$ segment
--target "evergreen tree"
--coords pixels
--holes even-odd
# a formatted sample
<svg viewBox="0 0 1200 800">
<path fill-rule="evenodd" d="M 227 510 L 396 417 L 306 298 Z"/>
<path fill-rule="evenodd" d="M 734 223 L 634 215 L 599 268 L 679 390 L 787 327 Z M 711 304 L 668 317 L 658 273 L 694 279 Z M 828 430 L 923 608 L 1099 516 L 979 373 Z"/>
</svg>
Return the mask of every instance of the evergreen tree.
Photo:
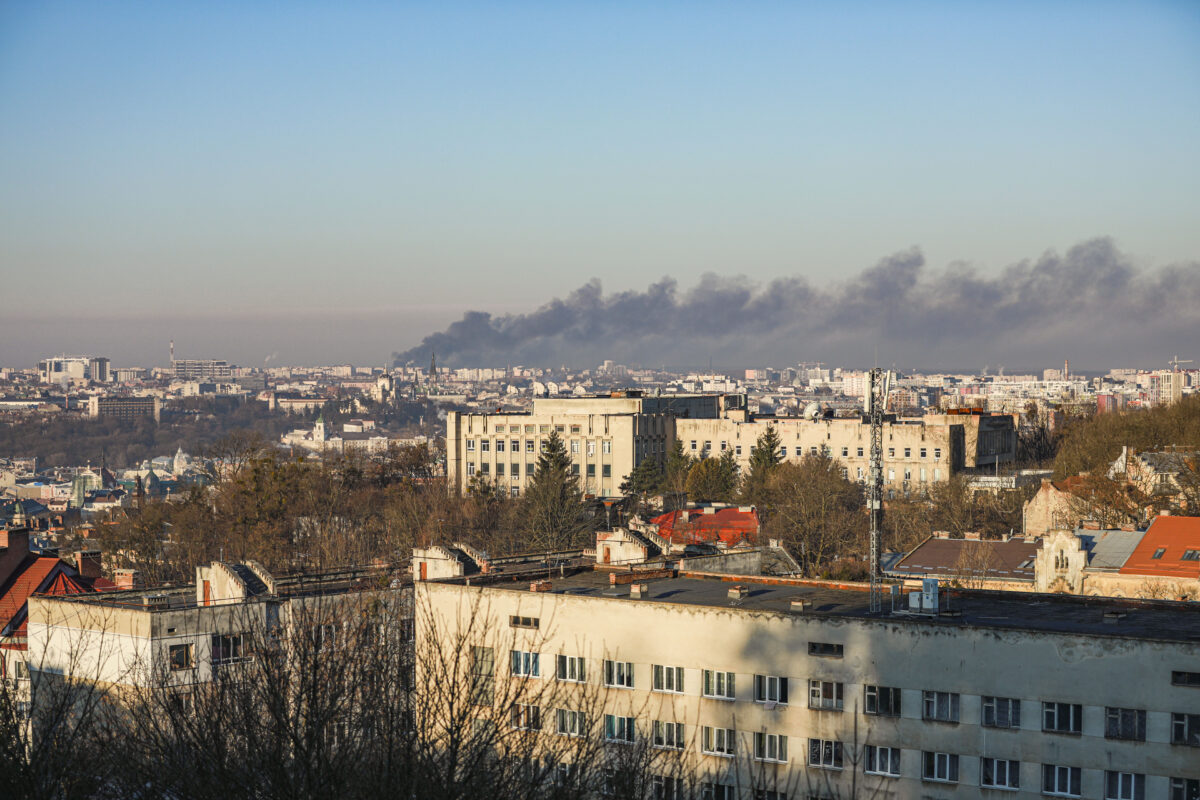
<svg viewBox="0 0 1200 800">
<path fill-rule="evenodd" d="M 661 484 L 659 489 L 666 497 L 668 509 L 676 507 L 685 493 L 688 476 L 696 460 L 685 452 L 681 440 L 675 439 L 668 454 Z"/>
<path fill-rule="evenodd" d="M 705 502 L 732 502 L 737 488 L 737 466 L 731 452 L 727 451 L 719 459 L 705 458 L 696 462 L 690 471 L 686 483 L 686 491 L 690 500 Z"/>
<path fill-rule="evenodd" d="M 619 487 L 623 494 L 640 498 L 659 490 L 664 476 L 659 462 L 653 458 L 645 458 L 627 477 Z"/>
<path fill-rule="evenodd" d="M 594 516 L 591 509 L 585 504 L 579 481 L 564 443 L 555 430 L 542 442 L 542 449 L 523 499 L 524 525 L 529 543 L 538 550 L 559 550 L 581 543 L 582 535 L 592 528 Z"/>
<path fill-rule="evenodd" d="M 766 488 L 771 475 L 782 461 L 781 450 L 781 440 L 774 425 L 768 425 L 751 449 L 749 468 L 744 480 L 742 496 L 746 502 L 757 506 L 763 504 L 766 499 Z"/>
</svg>

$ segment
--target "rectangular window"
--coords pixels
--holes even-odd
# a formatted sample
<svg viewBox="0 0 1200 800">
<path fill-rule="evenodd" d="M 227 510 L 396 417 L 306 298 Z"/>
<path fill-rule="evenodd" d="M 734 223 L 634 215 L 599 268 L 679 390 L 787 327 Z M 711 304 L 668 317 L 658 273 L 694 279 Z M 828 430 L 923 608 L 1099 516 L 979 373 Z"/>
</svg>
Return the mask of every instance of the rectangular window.
<svg viewBox="0 0 1200 800">
<path fill-rule="evenodd" d="M 493 648 L 475 646 L 472 650 L 472 657 L 470 677 L 471 681 L 471 699 L 474 704 L 481 705 L 491 705 L 493 697 L 494 656 Z"/>
<path fill-rule="evenodd" d="M 1130 709 L 1107 707 L 1106 716 L 1105 734 L 1106 738 L 1139 741 L 1146 741 L 1146 711 L 1138 709 Z"/>
<path fill-rule="evenodd" d="M 842 769 L 844 765 L 842 743 L 834 740 L 809 739 L 809 755 L 808 762 L 809 766 L 830 769 Z"/>
<path fill-rule="evenodd" d="M 907 447 L 905 448 L 904 449 L 904 458 L 911 458 L 911 448 Z"/>
<path fill-rule="evenodd" d="M 920 448 L 920 458 L 924 460 L 927 456 L 927 449 L 925 448 Z"/>
<path fill-rule="evenodd" d="M 540 625 L 540 618 L 512 615 L 510 618 L 510 627 L 537 629 Z"/>
<path fill-rule="evenodd" d="M 490 440 L 485 439 L 480 441 L 480 451 L 485 453 L 490 452 Z"/>
<path fill-rule="evenodd" d="M 559 735 L 575 737 L 583 737 L 586 733 L 585 716 L 583 712 L 562 709 L 558 709 L 556 713 L 556 730 Z"/>
<path fill-rule="evenodd" d="M 1184 551 L 1183 555 L 1181 556 L 1181 560 L 1186 561 L 1200 561 L 1200 550 L 1195 550 L 1189 549 Z"/>
<path fill-rule="evenodd" d="M 780 453 L 781 457 L 786 459 L 788 455 L 788 450 L 786 446 L 780 447 Z M 797 447 L 797 453 L 799 453 L 799 447 Z"/>
<path fill-rule="evenodd" d="M 840 644 L 820 642 L 809 642 L 808 649 L 810 656 L 816 656 L 842 658 L 844 654 L 844 646 Z"/>
<path fill-rule="evenodd" d="M 513 454 L 519 452 L 520 448 L 520 441 L 516 439 L 512 439 L 510 442 L 510 450 Z"/>
<path fill-rule="evenodd" d="M 786 677 L 755 675 L 754 680 L 754 695 L 755 701 L 772 705 L 777 704 L 786 705 L 788 701 L 788 681 Z"/>
<path fill-rule="evenodd" d="M 709 670 L 703 670 L 702 692 L 705 697 L 734 700 L 734 673 Z"/>
<path fill-rule="evenodd" d="M 1081 734 L 1082 705 L 1076 704 L 1049 702 L 1043 702 L 1043 731 L 1050 732 L 1073 734 Z"/>
<path fill-rule="evenodd" d="M 809 707 L 815 709 L 842 711 L 844 706 L 843 690 L 845 686 L 839 682 L 822 681 L 818 679 L 810 679 L 809 684 Z"/>
<path fill-rule="evenodd" d="M 856 450 L 856 454 L 858 458 L 862 458 L 864 455 L 864 448 L 859 446 Z"/>
<path fill-rule="evenodd" d="M 1200 672 L 1172 671 L 1172 684 L 1177 686 L 1200 687 Z"/>
<path fill-rule="evenodd" d="M 787 739 L 785 735 L 756 732 L 754 736 L 754 756 L 755 760 L 782 763 L 787 762 Z"/>
<path fill-rule="evenodd" d="M 923 691 L 923 718 L 929 720 L 956 723 L 959 721 L 959 695 L 955 693 L 931 691 Z"/>
<path fill-rule="evenodd" d="M 664 692 L 679 693 L 683 692 L 684 671 L 682 667 L 674 667 L 658 665 L 652 665 L 652 690 L 658 692 Z"/>
<path fill-rule="evenodd" d="M 596 474 L 595 464 L 588 463 L 586 467 L 586 473 L 588 478 L 594 478 Z"/>
<path fill-rule="evenodd" d="M 503 477 L 505 474 L 505 464 L 502 462 L 496 464 L 496 475 L 499 477 Z"/>
<path fill-rule="evenodd" d="M 959 759 L 957 754 L 938 752 L 923 752 L 923 763 L 922 778 L 929 781 L 950 782 L 958 782 L 958 775 Z"/>
<path fill-rule="evenodd" d="M 243 636 L 239 634 L 226 635 L 220 634 L 214 634 L 211 638 L 211 664 L 220 665 L 239 662 L 243 656 Z"/>
<path fill-rule="evenodd" d="M 841 450 L 841 455 L 843 458 L 848 457 L 849 453 L 848 451 L 848 447 L 842 447 Z"/>
<path fill-rule="evenodd" d="M 570 428 L 570 432 L 573 434 L 581 434 L 581 425 L 572 425 Z"/>
<path fill-rule="evenodd" d="M 700 800 L 737 800 L 736 790 L 734 786 L 730 785 L 712 782 L 701 783 Z"/>
<path fill-rule="evenodd" d="M 940 459 L 941 457 L 941 448 L 935 448 L 934 451 L 934 458 L 936 459 Z"/>
<path fill-rule="evenodd" d="M 901 690 L 896 687 L 889 687 L 869 685 L 864 687 L 864 705 L 865 713 L 873 715 L 897 717 L 901 715 Z"/>
<path fill-rule="evenodd" d="M 892 460 L 895 456 L 895 448 L 889 448 L 888 451 L 888 458 Z"/>
<path fill-rule="evenodd" d="M 476 448 L 476 442 L 472 439 L 468 439 L 466 442 L 466 452 L 475 452 Z"/>
<path fill-rule="evenodd" d="M 466 466 L 468 476 L 474 476 L 476 471 L 476 464 L 468 462 Z"/>
<path fill-rule="evenodd" d="M 610 715 L 605 715 L 605 740 L 612 742 L 635 743 L 635 718 Z"/>
<path fill-rule="evenodd" d="M 981 758 L 981 772 L 980 785 L 985 788 L 1008 789 L 1020 789 L 1020 762 L 1015 760 L 986 758 Z"/>
<path fill-rule="evenodd" d="M 510 492 L 510 497 L 515 498 L 519 496 L 519 487 L 515 486 L 512 486 Z M 514 475 L 514 480 L 516 477 Z"/>
<path fill-rule="evenodd" d="M 864 750 L 864 771 L 868 774 L 896 777 L 900 777 L 900 748 L 868 746 Z"/>
<path fill-rule="evenodd" d="M 497 453 L 501 453 L 505 452 L 505 440 L 501 439 L 497 439 L 495 449 Z"/>
<path fill-rule="evenodd" d="M 574 656 L 558 655 L 556 675 L 559 681 L 582 682 L 585 680 L 585 663 L 583 657 Z"/>
<path fill-rule="evenodd" d="M 517 703 L 512 707 L 510 716 L 512 728 L 522 730 L 540 730 L 540 711 L 537 706 Z"/>
<path fill-rule="evenodd" d="M 602 442 L 602 454 L 612 454 L 612 443 L 609 439 Z"/>
<path fill-rule="evenodd" d="M 1077 767 L 1072 767 L 1043 764 L 1043 794 L 1071 797 L 1079 797 L 1081 793 L 1081 769 Z"/>
<path fill-rule="evenodd" d="M 742 456 L 742 447 L 740 444 L 735 446 L 735 454 L 738 458 Z"/>
<path fill-rule="evenodd" d="M 1200 800 L 1200 778 L 1172 778 L 1170 785 L 1170 800 Z"/>
<path fill-rule="evenodd" d="M 531 454 L 535 452 L 535 444 L 534 440 L 526 440 L 525 445 L 525 452 Z"/>
<path fill-rule="evenodd" d="M 633 688 L 634 682 L 633 664 L 629 662 L 624 662 L 605 660 L 604 665 L 604 682 L 606 687 Z"/>
<path fill-rule="evenodd" d="M 665 749 L 682 749 L 684 745 L 684 724 L 654 720 L 653 725 L 653 734 L 652 743 L 654 747 Z"/>
<path fill-rule="evenodd" d="M 1172 713 L 1172 724 L 1171 743 L 1175 744 L 1200 747 L 1200 714 Z"/>
<path fill-rule="evenodd" d="M 695 440 L 691 440 L 690 443 L 690 450 L 692 451 L 696 451 L 697 449 L 697 441 Z"/>
<path fill-rule="evenodd" d="M 578 455 L 580 452 L 580 444 L 578 440 L 573 440 L 570 444 L 570 452 L 575 455 Z"/>
<path fill-rule="evenodd" d="M 651 777 L 652 800 L 685 800 L 683 779 L 678 777 L 655 775 Z"/>
<path fill-rule="evenodd" d="M 539 677 L 540 673 L 539 664 L 539 654 L 525 651 L 511 650 L 511 674 L 515 676 L 532 677 Z"/>
<path fill-rule="evenodd" d="M 1020 728 L 1020 720 L 1021 700 L 1016 698 L 1009 698 L 985 696 L 982 700 L 982 725 L 986 727 L 1007 728 Z"/>
<path fill-rule="evenodd" d="M 194 644 L 179 644 L 177 645 L 170 645 L 168 653 L 169 665 L 171 671 L 180 671 L 194 669 L 195 667 Z"/>
<path fill-rule="evenodd" d="M 732 729 L 716 728 L 707 726 L 702 728 L 702 752 L 710 755 L 731 756 L 735 755 L 736 743 L 736 732 Z"/>
<path fill-rule="evenodd" d="M 605 463 L 602 467 L 602 478 L 611 478 L 611 465 Z"/>
<path fill-rule="evenodd" d="M 1145 800 L 1145 775 L 1130 773 L 1110 771 L 1105 772 L 1105 800 Z"/>
<path fill-rule="evenodd" d="M 484 461 L 480 466 L 480 470 L 481 474 L 486 475 L 490 474 L 490 463 Z"/>
</svg>

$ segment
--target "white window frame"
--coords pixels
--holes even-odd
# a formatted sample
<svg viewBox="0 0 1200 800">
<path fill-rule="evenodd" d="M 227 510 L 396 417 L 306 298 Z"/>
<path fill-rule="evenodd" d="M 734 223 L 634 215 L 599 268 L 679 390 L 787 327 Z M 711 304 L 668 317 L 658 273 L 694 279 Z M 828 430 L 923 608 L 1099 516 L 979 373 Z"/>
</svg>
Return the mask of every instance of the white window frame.
<svg viewBox="0 0 1200 800">
<path fill-rule="evenodd" d="M 782 734 L 774 734 L 763 732 L 755 732 L 754 737 L 754 761 L 777 763 L 787 763 L 788 758 L 787 751 L 787 736 Z"/>
<path fill-rule="evenodd" d="M 809 709 L 842 711 L 844 707 L 844 683 L 810 678 L 809 683 Z"/>
<path fill-rule="evenodd" d="M 706 726 L 701 728 L 701 750 L 704 754 L 723 757 L 734 757 L 736 753 L 736 730 Z"/>
<path fill-rule="evenodd" d="M 866 745 L 864 753 L 864 773 L 889 777 L 900 777 L 901 773 L 900 766 L 900 748 Z"/>
<path fill-rule="evenodd" d="M 535 652 L 515 650 L 510 650 L 510 667 L 512 676 L 535 678 L 540 677 L 540 654 Z"/>
<path fill-rule="evenodd" d="M 636 723 L 634 717 L 625 717 L 617 715 L 606 714 L 604 734 L 606 742 L 629 744 L 636 743 Z"/>
<path fill-rule="evenodd" d="M 782 676 L 764 675 L 756 674 L 754 678 L 755 702 L 771 705 L 788 705 L 788 679 Z"/>
<path fill-rule="evenodd" d="M 959 759 L 958 754 L 939 752 L 923 751 L 922 756 L 922 780 L 945 783 L 957 783 L 959 779 Z"/>
<path fill-rule="evenodd" d="M 1059 765 L 1043 764 L 1042 787 L 1042 793 L 1046 795 L 1066 797 L 1081 797 L 1081 768 Z M 1074 783 L 1075 791 L 1071 790 Z"/>
<path fill-rule="evenodd" d="M 993 696 L 984 696 L 982 700 L 981 713 L 981 725 L 984 727 L 1006 729 L 1020 729 L 1021 699 Z M 990 713 L 991 721 L 987 720 Z"/>
<path fill-rule="evenodd" d="M 634 688 L 634 671 L 632 662 L 604 660 L 604 686 L 611 688 Z"/>
<path fill-rule="evenodd" d="M 923 719 L 930 721 L 935 721 L 951 723 L 958 723 L 960 719 L 960 697 L 957 693 L 926 690 L 923 693 Z"/>
<path fill-rule="evenodd" d="M 652 691 L 656 692 L 680 694 L 684 692 L 684 671 L 682 667 L 667 666 L 655 664 L 652 668 Z"/>
<path fill-rule="evenodd" d="M 1020 764 L 1019 760 L 983 757 L 980 760 L 980 786 L 984 788 L 1016 791 L 1020 789 Z"/>
<path fill-rule="evenodd" d="M 540 708 L 536 705 L 530 704 L 516 703 L 511 707 L 510 722 L 512 729 L 528 731 L 536 731 L 541 729 Z"/>
<path fill-rule="evenodd" d="M 581 683 L 586 680 L 586 670 L 585 659 L 581 656 L 569 656 L 561 654 L 556 657 L 556 676 L 559 681 Z"/>
<path fill-rule="evenodd" d="M 654 720 L 652 727 L 652 746 L 657 749 L 680 750 L 684 749 L 685 732 L 683 723 Z"/>
<path fill-rule="evenodd" d="M 584 712 L 561 708 L 556 710 L 556 731 L 558 735 L 576 738 L 586 736 L 586 717 Z"/>
<path fill-rule="evenodd" d="M 1145 774 L 1115 771 L 1105 771 L 1104 800 L 1145 800 Z"/>
<path fill-rule="evenodd" d="M 808 741 L 808 766 L 823 769 L 840 770 L 844 768 L 844 754 L 842 742 L 836 740 L 810 739 Z"/>
<path fill-rule="evenodd" d="M 731 700 L 735 699 L 735 673 L 705 669 L 702 674 L 702 696 L 709 698 Z"/>
<path fill-rule="evenodd" d="M 1042 732 L 1058 733 L 1072 735 L 1080 735 L 1082 731 L 1082 705 L 1062 702 L 1044 701 L 1042 705 Z"/>
<path fill-rule="evenodd" d="M 901 716 L 903 706 L 901 689 L 897 687 L 874 685 L 865 685 L 864 690 L 864 713 L 874 716 L 891 717 L 897 717 Z M 888 697 L 887 710 L 882 710 L 885 704 L 881 702 L 884 697 Z"/>
</svg>

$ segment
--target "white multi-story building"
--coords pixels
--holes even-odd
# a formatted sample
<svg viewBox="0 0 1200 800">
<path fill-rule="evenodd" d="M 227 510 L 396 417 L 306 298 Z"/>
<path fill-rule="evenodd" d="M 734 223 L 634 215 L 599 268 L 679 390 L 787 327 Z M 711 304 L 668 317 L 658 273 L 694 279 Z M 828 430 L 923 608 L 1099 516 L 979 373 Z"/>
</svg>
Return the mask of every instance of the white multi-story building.
<svg viewBox="0 0 1200 800">
<path fill-rule="evenodd" d="M 547 747 L 557 736 L 599 736 L 612 759 L 639 743 L 670 754 L 680 768 L 652 785 L 678 791 L 681 774 L 690 796 L 726 799 L 859 797 L 913 798 L 1032 797 L 1193 800 L 1200 795 L 1200 613 L 1192 604 L 1115 601 L 1002 593 L 926 591 L 884 600 L 885 612 L 870 614 L 867 592 L 812 582 L 692 573 L 583 571 L 525 584 L 487 577 L 416 583 L 417 638 L 469 636 L 477 675 L 496 682 L 533 681 L 546 708 L 521 707 L 519 719 L 540 718 Z"/>
</svg>

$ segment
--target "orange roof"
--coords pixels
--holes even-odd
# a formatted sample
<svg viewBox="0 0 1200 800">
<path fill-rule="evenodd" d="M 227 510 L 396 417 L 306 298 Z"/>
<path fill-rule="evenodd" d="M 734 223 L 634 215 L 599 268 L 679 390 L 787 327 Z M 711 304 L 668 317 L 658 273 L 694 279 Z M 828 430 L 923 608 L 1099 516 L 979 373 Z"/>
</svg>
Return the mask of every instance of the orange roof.
<svg viewBox="0 0 1200 800">
<path fill-rule="evenodd" d="M 1128 574 L 1196 579 L 1200 578 L 1200 517 L 1160 516 L 1155 518 L 1145 535 L 1120 570 L 1120 574 Z M 1191 558 L 1184 560 L 1184 554 L 1189 554 Z"/>
<path fill-rule="evenodd" d="M 707 513 L 702 509 L 669 512 L 652 519 L 652 523 L 659 526 L 659 534 L 676 544 L 708 543 L 718 540 L 731 545 L 755 539 L 759 532 L 759 520 L 755 510 L 742 510 L 738 508 L 723 508 Z"/>
<path fill-rule="evenodd" d="M 25 626 L 25 616 L 28 598 L 35 593 L 57 595 L 76 594 L 87 591 L 87 587 L 69 574 L 70 566 L 58 558 L 29 556 L 4 586 L 0 588 L 0 632 L 9 635 L 22 632 Z"/>
</svg>

